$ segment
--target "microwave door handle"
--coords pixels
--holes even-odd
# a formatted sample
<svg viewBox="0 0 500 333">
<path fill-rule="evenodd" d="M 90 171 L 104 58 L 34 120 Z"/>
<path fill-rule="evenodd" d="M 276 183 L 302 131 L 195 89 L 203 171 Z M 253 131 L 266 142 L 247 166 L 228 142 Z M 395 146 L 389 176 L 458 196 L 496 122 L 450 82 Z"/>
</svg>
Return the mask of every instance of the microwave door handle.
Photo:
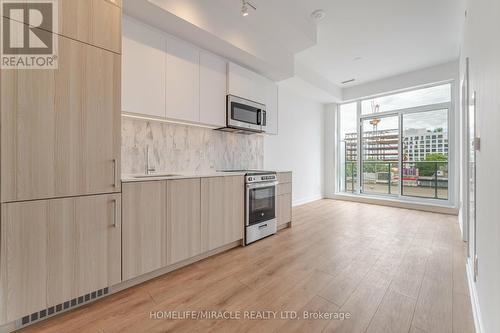
<svg viewBox="0 0 500 333">
<path fill-rule="evenodd" d="M 257 125 L 261 125 L 262 119 L 262 110 L 257 110 Z"/>
<path fill-rule="evenodd" d="M 261 110 L 261 121 L 260 125 L 262 126 L 266 126 L 266 122 L 267 118 L 266 120 L 267 117 L 266 112 L 265 110 Z"/>
</svg>

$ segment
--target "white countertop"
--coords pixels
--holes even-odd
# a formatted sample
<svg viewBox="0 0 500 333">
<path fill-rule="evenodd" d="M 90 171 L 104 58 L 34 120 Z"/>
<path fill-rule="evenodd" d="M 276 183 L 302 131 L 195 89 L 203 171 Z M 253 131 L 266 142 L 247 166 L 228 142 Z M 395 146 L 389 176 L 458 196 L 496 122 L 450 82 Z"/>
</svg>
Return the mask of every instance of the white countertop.
<svg viewBox="0 0 500 333">
<path fill-rule="evenodd" d="M 219 172 L 216 171 L 212 172 L 193 173 L 171 172 L 160 172 L 149 175 L 141 174 L 123 174 L 121 178 L 122 182 L 139 182 L 143 181 L 164 180 L 186 179 L 193 178 L 205 178 L 214 177 L 237 176 L 244 176 L 247 172 Z M 287 172 L 292 172 L 288 171 L 279 170 L 274 172 L 280 173 Z"/>
<path fill-rule="evenodd" d="M 141 174 L 126 174 L 122 175 L 122 182 L 138 182 L 142 181 L 163 180 L 188 179 L 191 178 L 205 178 L 214 177 L 237 176 L 244 176 L 246 172 L 216 172 L 194 173 L 170 172 L 159 172 L 154 174 L 149 175 Z"/>
</svg>

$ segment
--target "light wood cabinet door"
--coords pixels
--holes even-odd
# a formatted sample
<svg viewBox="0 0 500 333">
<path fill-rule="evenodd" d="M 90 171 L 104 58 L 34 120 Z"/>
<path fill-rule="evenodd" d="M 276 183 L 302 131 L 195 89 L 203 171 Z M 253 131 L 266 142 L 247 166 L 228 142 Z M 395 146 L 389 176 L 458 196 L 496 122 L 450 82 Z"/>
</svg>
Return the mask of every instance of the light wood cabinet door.
<svg viewBox="0 0 500 333">
<path fill-rule="evenodd" d="M 234 177 L 221 177 L 203 178 L 201 181 L 201 197 L 202 251 L 209 251 L 243 238 L 244 218 L 244 176 L 236 176 Z"/>
<path fill-rule="evenodd" d="M 121 137 L 120 94 L 121 85 L 120 81 L 121 65 L 120 56 L 111 52 L 59 36 L 59 68 L 55 70 L 31 70 L 3 71 L 1 77 L 1 195 L 2 202 L 90 194 L 120 192 L 120 141 Z"/>
<path fill-rule="evenodd" d="M 0 325 L 18 319 L 24 315 L 46 308 L 47 302 L 47 288 L 46 284 L 47 268 L 47 248 L 49 213 L 49 208 L 46 202 L 42 201 L 37 202 L 5 204 L 1 207 L 2 213 L 1 223 L 0 280 Z"/>
<path fill-rule="evenodd" d="M 167 232 L 168 238 L 167 242 L 168 250 L 168 264 L 173 264 L 195 256 L 201 253 L 201 228 L 200 205 L 200 178 L 191 179 L 171 180 L 167 181 Z"/>
<path fill-rule="evenodd" d="M 204 51 L 200 51 L 200 122 L 205 124 L 222 127 L 226 126 L 226 103 L 227 81 L 227 65 L 226 60 Z"/>
<path fill-rule="evenodd" d="M 166 214 L 167 198 L 167 181 L 151 181 L 147 182 L 134 182 L 124 184 L 122 189 L 123 215 L 123 247 L 122 251 L 123 255 L 123 280 L 127 280 L 158 269 L 167 265 L 167 218 Z"/>
<path fill-rule="evenodd" d="M 1 275 L 2 305 L 1 317 L 3 322 L 10 322 L 32 313 L 102 288 L 114 285 L 121 281 L 121 249 L 120 194 L 104 195 L 22 202 L 2 204 L 2 248 L 0 269 Z"/>
<path fill-rule="evenodd" d="M 115 0 L 63 0 L 58 2 L 59 18 L 59 34 L 93 45 L 121 54 L 121 1 Z"/>
<path fill-rule="evenodd" d="M 163 34 L 148 26 L 131 18 L 124 16 L 123 21 L 123 43 L 122 66 L 122 111 L 132 113 L 162 118 L 166 118 L 165 99 L 166 89 L 165 82 L 166 60 L 165 56 L 166 40 Z"/>
<path fill-rule="evenodd" d="M 285 224 L 291 221 L 292 207 L 292 200 L 291 193 L 287 193 L 287 194 L 278 195 L 277 198 L 277 218 L 278 226 Z"/>
<path fill-rule="evenodd" d="M 166 46 L 167 50 L 166 59 L 166 114 L 168 118 L 193 122 L 199 122 L 200 117 L 199 108 L 199 50 L 192 45 L 171 36 L 166 36 Z"/>
</svg>

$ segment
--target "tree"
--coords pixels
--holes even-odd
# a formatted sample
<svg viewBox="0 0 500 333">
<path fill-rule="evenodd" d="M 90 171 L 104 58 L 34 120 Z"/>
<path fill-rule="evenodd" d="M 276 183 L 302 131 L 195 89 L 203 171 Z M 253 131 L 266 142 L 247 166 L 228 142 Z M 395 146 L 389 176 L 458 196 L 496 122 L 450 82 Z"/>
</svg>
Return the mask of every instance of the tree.
<svg viewBox="0 0 500 333">
<path fill-rule="evenodd" d="M 442 165 L 445 163 L 429 163 L 432 162 L 446 162 L 447 160 L 447 156 L 441 153 L 432 153 L 426 155 L 425 162 L 418 162 L 416 163 L 416 167 L 419 171 L 419 175 L 422 176 L 434 176 L 437 170 L 439 170 L 440 165 Z"/>
</svg>

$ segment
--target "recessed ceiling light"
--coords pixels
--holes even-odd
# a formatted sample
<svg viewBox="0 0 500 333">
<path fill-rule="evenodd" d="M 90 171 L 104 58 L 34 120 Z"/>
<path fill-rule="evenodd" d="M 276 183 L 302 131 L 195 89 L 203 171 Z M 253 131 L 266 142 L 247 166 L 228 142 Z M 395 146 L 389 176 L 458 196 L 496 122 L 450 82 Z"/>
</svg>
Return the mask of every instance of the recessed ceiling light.
<svg viewBox="0 0 500 333">
<path fill-rule="evenodd" d="M 250 2 L 246 0 L 242 0 L 241 16 L 245 17 L 249 15 L 249 7 L 253 9 L 254 10 L 256 10 L 256 6 L 251 3 Z"/>
<path fill-rule="evenodd" d="M 314 11 L 310 15 L 312 19 L 317 22 L 323 19 L 326 15 L 326 14 L 323 9 L 318 9 Z"/>
</svg>

